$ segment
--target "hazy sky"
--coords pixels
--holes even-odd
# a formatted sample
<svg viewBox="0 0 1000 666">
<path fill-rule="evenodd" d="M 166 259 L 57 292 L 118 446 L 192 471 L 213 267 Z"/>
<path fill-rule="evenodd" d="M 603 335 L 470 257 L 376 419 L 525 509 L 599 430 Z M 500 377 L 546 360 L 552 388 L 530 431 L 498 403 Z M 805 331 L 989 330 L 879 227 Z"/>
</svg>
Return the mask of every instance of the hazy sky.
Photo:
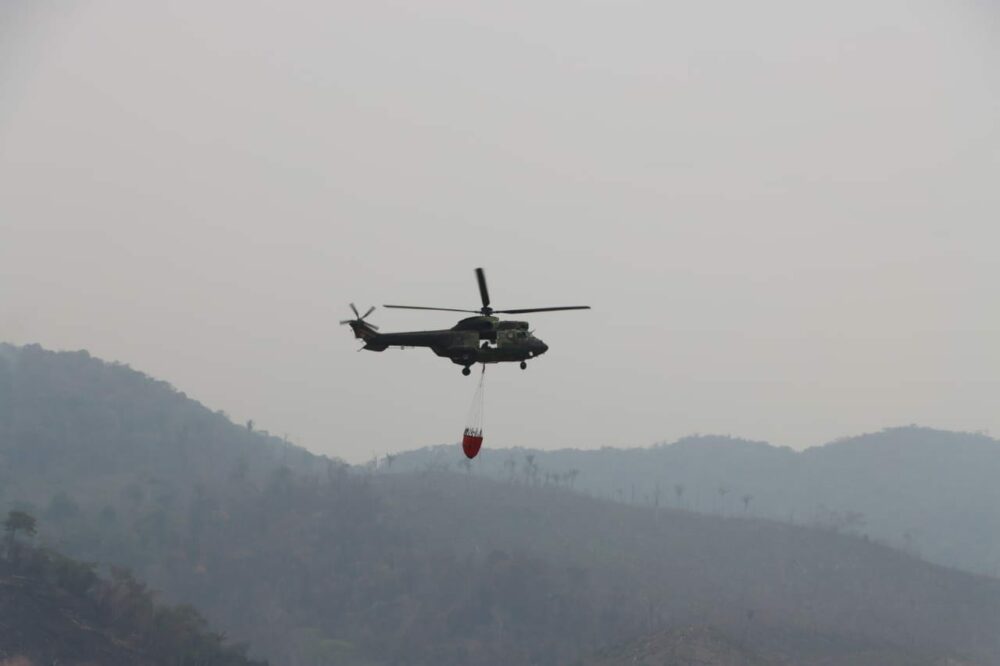
<svg viewBox="0 0 1000 666">
<path fill-rule="evenodd" d="M 459 439 L 475 380 L 425 349 L 363 354 L 339 320 L 349 315 L 347 302 L 477 307 L 473 267 L 484 265 L 497 307 L 589 303 L 592 312 L 534 314 L 531 324 L 552 349 L 524 372 L 511 364 L 488 369 L 486 446 L 644 445 L 697 432 L 734 434 L 803 449 L 842 435 L 911 423 L 1000 434 L 1000 9 L 984 1 L 673 2 L 38 2 L 0 4 L 0 340 L 88 351 L 169 381 L 192 397 L 318 451 L 351 459 Z M 452 326 L 452 314 L 380 310 L 370 318 L 386 331 Z"/>
</svg>

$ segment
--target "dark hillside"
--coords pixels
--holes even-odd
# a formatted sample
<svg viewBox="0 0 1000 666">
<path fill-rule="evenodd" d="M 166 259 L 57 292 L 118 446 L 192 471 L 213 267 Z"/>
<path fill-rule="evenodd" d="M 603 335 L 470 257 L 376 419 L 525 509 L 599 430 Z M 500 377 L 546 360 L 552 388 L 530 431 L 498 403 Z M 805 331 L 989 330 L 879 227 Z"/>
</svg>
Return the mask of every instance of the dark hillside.
<svg viewBox="0 0 1000 666">
<path fill-rule="evenodd" d="M 680 627 L 711 626 L 764 654 L 793 654 L 793 642 L 831 660 L 844 645 L 873 645 L 885 655 L 919 654 L 970 657 L 983 664 L 1000 662 L 1000 582 L 934 566 L 862 538 L 758 519 L 708 516 L 685 510 L 635 506 L 584 496 L 544 477 L 536 459 L 501 468 L 500 480 L 488 479 L 472 466 L 464 472 L 354 470 L 231 423 L 164 385 L 121 366 L 107 365 L 87 356 L 5 347 L 0 363 L 5 409 L 0 429 L 4 508 L 33 506 L 43 515 L 39 539 L 92 562 L 127 564 L 172 602 L 191 603 L 235 639 L 251 642 L 254 652 L 287 666 L 338 664 L 568 664 L 607 646 Z M 439 450 L 440 461 L 458 469 L 459 449 Z M 779 466 L 788 455 L 764 449 Z M 748 464 L 759 458 L 747 449 Z"/>
<path fill-rule="evenodd" d="M 52 552 L 18 545 L 15 551 L 0 559 L 0 663 L 39 666 L 54 664 L 69 666 L 91 664 L 106 666 L 173 666 L 177 664 L 224 666 L 264 666 L 244 657 L 242 650 L 225 646 L 219 634 L 210 632 L 204 620 L 191 608 L 158 605 L 146 587 L 124 572 L 116 571 L 110 580 L 96 576 L 92 567 Z"/>
<path fill-rule="evenodd" d="M 779 666 L 784 662 L 763 657 L 719 631 L 703 627 L 696 627 L 659 631 L 623 644 L 607 647 L 579 662 L 579 666 L 652 666 L 680 664 L 697 664 L 701 666 Z"/>
<path fill-rule="evenodd" d="M 560 489 L 506 484 L 437 473 L 424 476 L 388 475 L 375 478 L 386 500 L 393 503 L 402 525 L 417 525 L 429 543 L 447 543 L 461 554 L 515 552 L 581 572 L 591 595 L 613 602 L 611 618 L 620 617 L 624 633 L 642 628 L 708 624 L 737 631 L 769 631 L 783 627 L 798 631 L 854 637 L 858 640 L 929 653 L 969 654 L 990 661 L 1000 654 L 1000 581 L 960 573 L 922 562 L 861 538 L 754 519 L 726 519 L 673 510 L 640 509 L 602 500 L 584 498 Z"/>
<path fill-rule="evenodd" d="M 328 465 L 340 465 L 261 432 L 232 424 L 222 412 L 213 412 L 162 381 L 155 380 L 124 365 L 99 361 L 85 352 L 51 352 L 34 345 L 20 348 L 0 343 L 0 504 L 32 510 L 80 557 L 97 560 L 112 550 L 118 563 L 134 566 L 144 563 L 139 551 L 168 540 L 169 531 L 186 526 L 191 517 L 178 512 L 204 496 L 204 489 L 224 483 L 264 484 L 278 467 L 301 474 L 325 474 Z"/>
<path fill-rule="evenodd" d="M 746 635 L 728 633 L 709 627 L 687 627 L 651 633 L 633 641 L 605 648 L 579 662 L 577 666 L 677 666 L 681 665 L 716 666 L 831 666 L 840 664 L 854 666 L 964 666 L 970 662 L 916 653 L 841 636 L 827 636 L 801 632 L 794 634 L 787 631 L 776 633 L 758 631 L 751 642 Z"/>
</svg>

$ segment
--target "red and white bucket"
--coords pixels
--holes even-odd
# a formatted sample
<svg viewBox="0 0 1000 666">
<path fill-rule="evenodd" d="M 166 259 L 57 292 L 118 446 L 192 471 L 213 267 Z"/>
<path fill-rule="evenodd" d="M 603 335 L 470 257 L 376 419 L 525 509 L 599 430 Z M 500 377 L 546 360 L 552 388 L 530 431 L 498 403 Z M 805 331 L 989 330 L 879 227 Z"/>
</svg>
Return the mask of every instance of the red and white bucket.
<svg viewBox="0 0 1000 666">
<path fill-rule="evenodd" d="M 463 434 L 462 445 L 463 451 L 468 459 L 474 459 L 479 452 L 483 441 L 482 431 L 472 428 L 466 428 Z"/>
</svg>

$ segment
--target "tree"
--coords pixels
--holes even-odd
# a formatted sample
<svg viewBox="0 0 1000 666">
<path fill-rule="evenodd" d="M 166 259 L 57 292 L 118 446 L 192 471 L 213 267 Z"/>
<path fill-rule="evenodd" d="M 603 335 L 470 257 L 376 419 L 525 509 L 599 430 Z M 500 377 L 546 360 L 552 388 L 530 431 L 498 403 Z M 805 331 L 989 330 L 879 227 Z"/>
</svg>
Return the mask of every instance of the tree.
<svg viewBox="0 0 1000 666">
<path fill-rule="evenodd" d="M 19 531 L 30 537 L 36 535 L 36 519 L 32 516 L 25 512 L 17 510 L 11 510 L 4 522 L 4 529 L 7 535 L 8 549 L 8 553 L 13 550 L 14 545 L 17 532 Z"/>
<path fill-rule="evenodd" d="M 508 482 L 513 483 L 515 475 L 516 466 L 516 462 L 512 457 L 508 457 L 504 462 L 504 467 L 507 471 L 508 475 Z"/>
<path fill-rule="evenodd" d="M 685 485 L 678 483 L 674 485 L 674 490 L 677 501 L 679 508 L 682 504 L 683 497 L 685 490 Z"/>
<path fill-rule="evenodd" d="M 567 477 L 569 481 L 569 484 L 571 488 L 574 486 L 575 481 L 578 476 L 580 472 L 578 469 L 572 468 L 567 473 Z"/>
<path fill-rule="evenodd" d="M 747 494 L 742 496 L 742 500 L 744 505 L 745 514 L 748 510 L 749 505 L 753 498 L 753 495 Z"/>
<path fill-rule="evenodd" d="M 720 498 L 720 513 L 724 515 L 725 513 L 725 497 L 729 492 L 729 488 L 725 486 L 720 486 L 717 490 Z"/>
<path fill-rule="evenodd" d="M 525 461 L 524 465 L 525 481 L 528 485 L 533 482 L 538 469 L 535 464 L 535 454 L 524 454 Z"/>
</svg>

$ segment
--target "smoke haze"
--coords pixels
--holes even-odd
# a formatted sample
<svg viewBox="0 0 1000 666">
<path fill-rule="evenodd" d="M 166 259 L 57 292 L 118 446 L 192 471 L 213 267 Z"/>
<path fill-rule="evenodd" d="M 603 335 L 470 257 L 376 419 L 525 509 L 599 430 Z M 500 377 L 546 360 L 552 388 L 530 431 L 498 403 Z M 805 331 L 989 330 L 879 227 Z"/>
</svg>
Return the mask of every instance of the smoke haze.
<svg viewBox="0 0 1000 666">
<path fill-rule="evenodd" d="M 487 446 L 585 447 L 648 443 L 696 432 L 728 433 L 800 448 L 844 435 L 910 422 L 958 430 L 1000 429 L 1000 311 L 997 302 L 1000 195 L 1000 56 L 997 9 L 989 3 L 888 1 L 827 4 L 653 2 L 411 3 L 7 3 L 0 11 L 0 340 L 86 350 L 168 380 L 191 396 L 319 452 L 355 460 L 458 438 L 474 382 L 425 349 L 358 354 L 345 326 L 349 303 L 477 307 L 473 267 L 485 266 L 495 307 L 589 303 L 593 311 L 526 316 L 551 351 L 523 373 L 514 366 L 489 368 Z M 384 330 L 442 328 L 455 323 L 450 314 L 380 310 L 370 318 Z"/>
</svg>

